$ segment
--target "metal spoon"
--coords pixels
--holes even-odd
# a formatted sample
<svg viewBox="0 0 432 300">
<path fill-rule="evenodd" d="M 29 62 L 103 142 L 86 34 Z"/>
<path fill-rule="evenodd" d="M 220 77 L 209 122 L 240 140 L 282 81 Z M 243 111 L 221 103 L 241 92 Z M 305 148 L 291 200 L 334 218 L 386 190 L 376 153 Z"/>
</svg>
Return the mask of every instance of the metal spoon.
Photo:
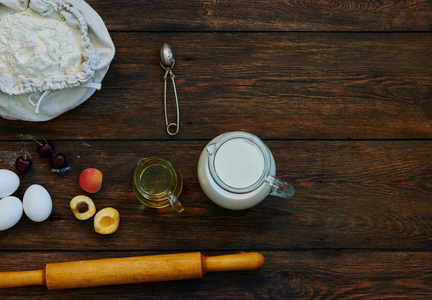
<svg viewBox="0 0 432 300">
<path fill-rule="evenodd" d="M 173 67 L 175 62 L 171 48 L 168 43 L 165 42 L 162 46 L 161 49 L 160 53 L 161 57 L 161 63 L 166 67 Z"/>
<path fill-rule="evenodd" d="M 177 93 L 175 83 L 175 79 L 174 81 L 175 76 L 172 70 L 175 64 L 175 60 L 170 46 L 165 42 L 162 46 L 160 51 L 161 59 L 160 64 L 165 71 L 164 78 L 164 102 L 165 120 L 167 133 L 170 135 L 176 135 L 179 130 L 179 107 Z M 176 104 L 176 112 L 177 116 L 176 118 L 176 122 L 168 123 L 167 102 L 167 87 L 168 75 L 172 82 L 173 86 Z M 175 131 L 169 130 L 173 127 L 175 127 Z"/>
</svg>

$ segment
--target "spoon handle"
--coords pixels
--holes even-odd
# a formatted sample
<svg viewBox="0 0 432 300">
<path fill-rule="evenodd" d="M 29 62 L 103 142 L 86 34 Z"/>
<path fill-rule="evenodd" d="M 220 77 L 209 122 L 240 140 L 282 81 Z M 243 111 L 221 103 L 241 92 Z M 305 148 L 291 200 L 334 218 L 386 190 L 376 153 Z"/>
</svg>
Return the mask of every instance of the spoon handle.
<svg viewBox="0 0 432 300">
<path fill-rule="evenodd" d="M 175 135 L 178 133 L 180 124 L 179 123 L 180 114 L 179 111 L 179 106 L 177 92 L 174 77 L 175 79 L 175 76 L 171 69 L 172 68 L 167 67 L 166 70 L 164 77 L 164 102 L 165 120 L 167 132 L 170 135 Z M 176 111 L 176 122 L 169 123 L 168 119 L 167 104 L 167 88 L 168 74 L 171 79 L 173 86 L 174 93 L 175 97 Z M 176 127 L 175 128 L 174 132 L 170 129 L 174 127 Z"/>
</svg>

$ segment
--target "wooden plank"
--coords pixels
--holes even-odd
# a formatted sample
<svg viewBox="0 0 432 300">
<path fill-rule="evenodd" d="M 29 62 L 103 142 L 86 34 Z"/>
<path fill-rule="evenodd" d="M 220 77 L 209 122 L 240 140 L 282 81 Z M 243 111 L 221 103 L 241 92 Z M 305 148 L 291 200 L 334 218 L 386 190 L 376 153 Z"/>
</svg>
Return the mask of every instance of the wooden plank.
<svg viewBox="0 0 432 300">
<path fill-rule="evenodd" d="M 103 83 L 103 88 L 84 104 L 52 121 L 43 123 L 13 122 L 0 119 L 1 138 L 17 139 L 17 134 L 30 134 L 51 139 L 173 139 L 166 134 L 163 113 L 163 71 L 159 64 L 159 49 L 163 41 L 170 41 L 177 60 L 175 71 L 180 104 L 181 131 L 174 139 L 209 139 L 223 132 L 237 130 L 252 131 L 264 138 L 281 139 L 391 139 L 432 138 L 432 77 L 432 38 L 432 34 L 379 33 L 296 33 L 189 33 L 173 34 L 113 33 L 117 50 L 116 57 Z M 173 95 L 169 93 L 169 100 L 173 101 Z M 169 105 L 171 116 L 173 111 Z"/>
<path fill-rule="evenodd" d="M 207 141 L 54 141 L 58 151 L 64 152 L 69 159 L 70 171 L 63 174 L 52 174 L 46 159 L 40 158 L 32 149 L 33 169 L 30 173 L 21 176 L 22 182 L 16 194 L 21 199 L 26 188 L 33 183 L 43 184 L 52 195 L 54 207 L 51 217 L 43 223 L 35 223 L 24 217 L 15 227 L 0 233 L 0 249 L 7 250 L 168 250 L 177 249 L 183 251 L 200 250 L 295 249 L 427 249 L 432 248 L 431 223 L 432 176 L 430 161 L 432 154 L 431 141 L 271 141 L 266 142 L 274 154 L 278 170 L 277 175 L 289 182 L 296 188 L 296 195 L 289 200 L 270 197 L 255 207 L 244 211 L 232 211 L 221 208 L 211 202 L 200 188 L 196 173 L 198 158 Z M 186 208 L 184 214 L 177 214 L 170 208 L 158 210 L 146 208 L 135 199 L 132 190 L 132 175 L 139 157 L 156 156 L 166 157 L 178 166 L 184 176 L 184 188 L 180 198 Z M 104 185 L 97 194 L 91 195 L 98 209 L 110 206 L 116 207 L 121 214 L 120 229 L 112 236 L 101 236 L 94 232 L 92 220 L 76 221 L 69 208 L 69 201 L 78 194 L 85 194 L 78 185 L 79 174 L 84 168 L 93 167 L 100 169 L 104 175 Z M 13 169 L 13 161 L 20 153 L 21 143 L 0 142 L 0 168 Z"/>
<path fill-rule="evenodd" d="M 343 298 L 358 297 L 370 299 L 429 299 L 432 291 L 431 270 L 432 256 L 431 252 L 345 251 L 262 251 L 267 261 L 262 269 L 256 271 L 209 273 L 201 279 L 181 281 L 146 283 L 121 286 L 111 286 L 69 290 L 49 290 L 41 286 L 25 287 L 0 290 L 0 297 L 10 299 L 26 299 L 30 295 L 34 298 L 57 299 L 66 295 L 70 298 L 86 296 L 96 300 L 114 295 L 116 299 L 141 298 L 198 299 L 202 298 L 273 299 L 299 298 L 304 299 L 316 298 L 323 299 L 334 297 Z M 0 271 L 17 271 L 43 268 L 48 263 L 63 261 L 159 254 L 154 252 L 98 252 L 1 252 Z M 206 251 L 202 253 L 207 256 L 232 253 Z"/>
<path fill-rule="evenodd" d="M 431 31 L 432 9 L 429 2 L 423 0 L 407 1 L 387 0 L 379 2 L 369 0 L 357 1 L 353 0 L 343 1 L 320 1 L 316 0 L 308 1 L 299 0 L 285 1 L 280 0 L 270 1 L 249 1 L 245 0 L 235 1 L 153 1 L 132 1 L 128 0 L 110 1 L 103 1 L 89 0 L 88 3 L 103 17 L 109 30 L 124 31 L 269 31 Z"/>
</svg>

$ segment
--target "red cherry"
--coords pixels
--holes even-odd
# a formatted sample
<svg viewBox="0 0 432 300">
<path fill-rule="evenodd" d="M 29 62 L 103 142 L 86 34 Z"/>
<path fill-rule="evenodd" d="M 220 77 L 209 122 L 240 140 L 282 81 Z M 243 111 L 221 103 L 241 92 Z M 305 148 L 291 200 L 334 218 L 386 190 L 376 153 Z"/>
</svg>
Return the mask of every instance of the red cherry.
<svg viewBox="0 0 432 300">
<path fill-rule="evenodd" d="M 54 169 L 58 169 L 58 170 L 62 169 L 66 166 L 67 162 L 65 154 L 59 153 L 57 155 L 53 156 L 50 157 L 49 161 L 51 165 Z"/>
<path fill-rule="evenodd" d="M 45 141 L 36 148 L 36 149 L 39 155 L 46 158 L 53 156 L 54 154 L 55 149 L 53 144 L 49 141 Z"/>
<path fill-rule="evenodd" d="M 32 161 L 30 158 L 26 158 L 22 156 L 20 156 L 16 159 L 15 166 L 18 172 L 22 173 L 26 173 L 30 169 L 32 165 Z"/>
</svg>

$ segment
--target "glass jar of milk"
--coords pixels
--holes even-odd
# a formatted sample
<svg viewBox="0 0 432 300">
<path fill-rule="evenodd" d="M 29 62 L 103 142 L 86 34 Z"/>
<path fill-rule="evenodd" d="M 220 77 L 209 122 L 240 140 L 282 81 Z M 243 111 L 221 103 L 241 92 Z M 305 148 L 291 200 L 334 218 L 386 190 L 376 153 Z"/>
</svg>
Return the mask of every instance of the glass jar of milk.
<svg viewBox="0 0 432 300">
<path fill-rule="evenodd" d="M 218 136 L 209 143 L 202 152 L 199 160 L 198 169 L 198 178 L 201 186 L 206 195 L 215 203 L 224 208 L 235 210 L 240 210 L 249 208 L 254 206 L 261 202 L 268 194 L 285 198 L 293 196 L 294 192 L 294 188 L 285 182 L 275 177 L 276 169 L 274 157 L 267 146 L 256 136 L 251 133 L 240 131 L 226 133 Z"/>
</svg>

